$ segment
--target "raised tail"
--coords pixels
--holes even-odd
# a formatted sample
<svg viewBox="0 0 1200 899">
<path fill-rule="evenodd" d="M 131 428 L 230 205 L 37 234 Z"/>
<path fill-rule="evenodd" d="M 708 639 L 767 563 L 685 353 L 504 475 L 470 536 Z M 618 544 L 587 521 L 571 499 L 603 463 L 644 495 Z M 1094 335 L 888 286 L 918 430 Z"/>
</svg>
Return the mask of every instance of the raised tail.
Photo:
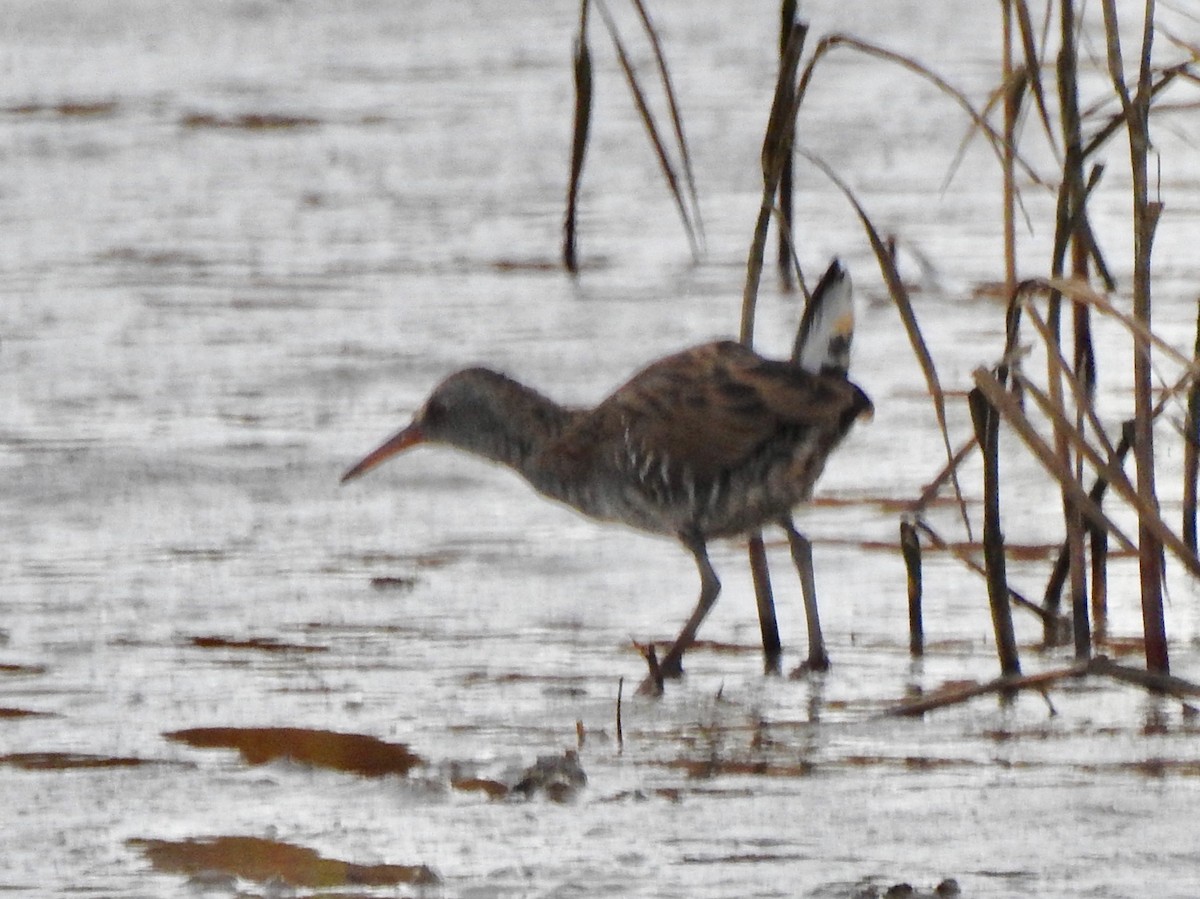
<svg viewBox="0 0 1200 899">
<path fill-rule="evenodd" d="M 836 257 L 821 278 L 801 318 L 791 360 L 807 371 L 818 373 L 847 375 L 849 366 L 854 324 L 853 291 L 851 278 Z"/>
</svg>

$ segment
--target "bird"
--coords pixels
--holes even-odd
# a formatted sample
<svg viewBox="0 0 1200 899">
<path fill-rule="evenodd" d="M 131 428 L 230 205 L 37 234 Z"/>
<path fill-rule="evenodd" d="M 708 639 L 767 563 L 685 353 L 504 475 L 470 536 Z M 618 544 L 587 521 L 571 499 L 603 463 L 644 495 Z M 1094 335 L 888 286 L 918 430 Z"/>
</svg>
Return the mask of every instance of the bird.
<svg viewBox="0 0 1200 899">
<path fill-rule="evenodd" d="M 828 458 L 857 420 L 873 414 L 871 399 L 847 377 L 854 321 L 851 278 L 836 258 L 819 281 L 803 314 L 790 360 L 768 359 L 735 340 L 708 342 L 653 361 L 592 408 L 567 407 L 501 372 L 477 366 L 454 372 L 437 385 L 409 423 L 349 468 L 340 480 L 347 483 L 413 446 L 446 445 L 517 471 L 539 492 L 599 521 L 616 522 L 648 533 L 673 537 L 693 556 L 700 578 L 700 597 L 679 635 L 642 685 L 642 692 L 655 692 L 662 679 L 682 676 L 682 659 L 722 588 L 708 555 L 709 540 L 742 536 L 773 523 L 783 528 L 802 581 L 810 643 L 809 667 L 828 668 L 811 576 L 811 544 L 793 525 L 793 508 L 809 499 Z"/>
</svg>

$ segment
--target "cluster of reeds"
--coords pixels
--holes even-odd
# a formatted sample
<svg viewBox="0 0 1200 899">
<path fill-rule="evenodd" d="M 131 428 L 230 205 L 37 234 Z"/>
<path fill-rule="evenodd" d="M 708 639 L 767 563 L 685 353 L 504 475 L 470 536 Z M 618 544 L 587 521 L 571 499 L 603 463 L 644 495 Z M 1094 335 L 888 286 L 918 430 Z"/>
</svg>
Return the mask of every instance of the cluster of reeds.
<svg viewBox="0 0 1200 899">
<path fill-rule="evenodd" d="M 840 46 L 901 66 L 933 82 L 964 109 L 996 154 L 1001 170 L 1007 338 L 996 365 L 976 370 L 969 400 L 973 432 L 955 449 L 946 424 L 944 394 L 892 253 L 859 202 L 829 166 L 803 150 L 796 150 L 841 189 L 858 214 L 928 384 L 948 459 L 901 524 L 901 547 L 908 569 L 912 653 L 922 653 L 920 546 L 922 538 L 941 549 L 948 546 L 924 518 L 929 503 L 949 481 L 954 485 L 968 536 L 972 530 L 956 477 L 962 463 L 978 448 L 983 459 L 983 562 L 959 549 L 959 558 L 986 578 L 1002 677 L 984 690 L 1044 685 L 1049 678 L 1096 671 L 1180 695 L 1199 696 L 1199 689 L 1171 677 L 1163 609 L 1164 550 L 1192 574 L 1200 575 L 1195 536 L 1200 344 L 1189 359 L 1154 334 L 1151 313 L 1151 251 L 1162 204 L 1150 191 L 1150 125 L 1156 97 L 1176 78 L 1197 79 L 1198 49 L 1174 40 L 1186 57 L 1165 68 L 1152 64 L 1155 13 L 1153 0 L 1143 5 L 1135 79 L 1127 82 L 1118 13 L 1113 0 L 1101 3 L 1108 75 L 1118 111 L 1084 116 L 1079 74 L 1079 12 L 1073 0 L 1048 1 L 1041 33 L 1036 32 L 1027 0 L 1001 0 L 1004 43 L 1002 82 L 984 111 L 976 111 L 962 94 L 914 59 L 838 34 L 820 40 L 794 91 L 795 110 L 822 56 Z M 1000 506 L 999 428 L 1003 422 L 1052 478 L 1060 494 L 1065 536 L 1040 605 L 1029 601 L 1008 587 Z M 1125 313 L 1113 296 L 1117 288 L 1089 221 L 1088 200 L 1104 171 L 1094 160 L 1099 149 L 1123 134 L 1129 142 L 1133 209 L 1132 310 Z M 1108 545 L 1109 538 L 1138 557 L 1146 672 L 1138 674 L 1092 654 L 1106 645 Z M 1129 331 L 1134 346 L 1133 415 L 1116 434 L 1109 434 L 1096 407 L 1097 360 L 1091 337 L 1092 315 L 1111 317 Z M 1185 393 L 1187 406 L 1183 436 L 1186 451 L 1183 524 L 1178 534 L 1165 522 L 1156 496 L 1154 422 Z M 1056 191 L 1053 253 L 1044 277 L 1017 280 L 1018 169 L 1030 182 Z M 1015 604 L 1041 617 L 1047 646 L 1070 633 L 1078 664 L 1050 675 L 1022 679 L 1011 609 Z M 1018 125 L 1031 107 L 1061 165 L 1055 176 L 1042 177 L 1021 157 Z M 1152 399 L 1152 349 L 1172 358 L 1184 371 L 1177 383 Z M 1028 321 L 1047 361 L 1044 378 L 1026 370 L 1019 337 L 1021 321 Z M 1057 37 L 1057 126 L 1053 121 L 1042 79 L 1051 34 Z M 1127 535 L 1103 507 L 1104 496 L 1116 492 L 1136 515 L 1137 535 Z M 745 305 L 752 306 L 755 257 L 752 252 Z M 1070 592 L 1070 613 L 1065 622 L 1059 612 L 1064 587 Z M 1135 476 L 1127 477 L 1122 463 L 1132 449 Z M 1071 341 L 1066 348 L 1064 318 L 1069 312 Z M 781 65 L 780 85 L 792 76 Z M 990 124 L 999 107 L 1000 126 Z"/>
<path fill-rule="evenodd" d="M 634 102 L 678 211 L 694 259 L 699 260 L 703 245 L 703 228 L 689 150 L 673 85 L 659 36 L 642 0 L 631 0 L 654 54 L 656 67 L 667 102 L 675 151 L 669 149 L 667 139 L 647 100 L 647 93 L 642 85 L 614 19 L 603 0 L 581 0 L 579 22 L 574 51 L 575 103 L 570 168 L 562 250 L 563 264 L 570 273 L 578 272 L 577 243 L 577 210 L 592 116 L 593 65 L 589 39 L 590 9 L 595 6 L 609 34 L 619 63 Z"/>
<path fill-rule="evenodd" d="M 1096 671 L 1195 696 L 1196 690 L 1171 677 L 1162 599 L 1165 552 L 1190 572 L 1200 575 L 1196 535 L 1197 475 L 1200 465 L 1200 329 L 1192 357 L 1173 349 L 1152 330 L 1151 252 L 1162 205 L 1150 187 L 1152 113 L 1163 89 L 1178 79 L 1200 84 L 1200 49 L 1171 36 L 1179 60 L 1166 67 L 1152 63 L 1156 4 L 1146 0 L 1140 12 L 1140 43 L 1131 54 L 1123 48 L 1116 0 L 1100 2 L 1111 105 L 1082 94 L 1079 59 L 1081 12 L 1074 0 L 1045 0 L 1038 28 L 1027 0 L 999 0 L 1003 48 L 1000 83 L 982 110 L 921 61 L 845 34 L 824 35 L 804 61 L 808 25 L 797 20 L 795 0 L 782 0 L 778 75 L 761 153 L 762 196 L 748 254 L 740 331 L 744 343 L 753 340 L 755 309 L 771 222 L 778 224 L 780 278 L 785 287 L 795 280 L 808 296 L 792 242 L 792 161 L 804 160 L 836 185 L 858 217 L 926 382 L 946 454 L 946 464 L 911 505 L 901 524 L 901 548 L 909 570 L 910 650 L 922 653 L 920 544 L 950 550 L 987 580 L 1003 686 L 1042 685 L 1051 674 L 1022 679 L 1011 610 L 1014 605 L 1040 617 L 1047 646 L 1070 634 L 1078 664 L 1053 676 Z M 973 431 L 956 443 L 947 422 L 945 392 L 896 261 L 893 240 L 878 232 L 864 206 L 831 166 L 796 143 L 797 122 L 807 90 L 828 54 L 849 51 L 926 79 L 963 110 L 970 124 L 970 134 L 986 141 L 997 161 L 1001 191 L 1006 338 L 995 365 L 977 370 L 969 401 Z M 1060 497 L 1065 536 L 1040 603 L 1022 597 L 1007 583 L 1000 498 L 999 430 L 1003 424 L 1052 478 Z M 1089 218 L 1088 200 L 1104 175 L 1097 152 L 1121 136 L 1129 142 L 1133 210 L 1132 309 L 1127 313 Z M 696 194 L 683 128 L 660 43 L 641 0 L 631 0 L 650 38 L 667 96 L 680 165 L 672 163 L 604 0 L 596 0 L 695 253 L 702 243 Z M 1092 655 L 1107 639 L 1107 549 L 1110 539 L 1138 556 L 1146 671 L 1137 674 Z M 1134 345 L 1132 415 L 1118 433 L 1109 433 L 1097 408 L 1096 384 L 1099 365 L 1092 342 L 1092 319 L 1099 314 L 1128 330 Z M 926 519 L 926 510 L 943 489 L 952 485 L 969 539 L 973 530 L 959 482 L 960 466 L 978 450 L 982 456 L 984 508 L 981 562 L 970 550 L 944 540 Z M 1156 496 L 1154 426 L 1165 410 L 1185 402 L 1184 516 L 1178 532 L 1165 522 Z M 1017 247 L 1022 180 L 1055 194 L 1054 244 L 1044 276 L 1020 280 Z M 582 0 L 576 55 L 576 117 L 563 258 L 571 272 L 576 268 L 574 236 L 575 209 L 589 125 L 591 69 L 586 37 L 590 0 Z M 749 548 L 769 668 L 778 663 L 779 641 L 761 537 L 754 535 Z M 1059 165 L 1054 173 L 1040 172 L 1022 157 L 1021 146 L 1024 122 L 1033 120 Z M 1178 362 L 1183 375 L 1153 400 L 1151 350 Z M 1127 534 L 1103 508 L 1108 493 L 1116 493 L 1136 515 L 1137 534 Z M 1044 377 L 1029 371 L 1020 339 L 1033 339 L 1046 359 Z M 1048 100 L 1047 71 L 1052 71 L 1057 105 Z M 1069 616 L 1059 612 L 1064 588 L 1070 599 Z M 1134 476 L 1125 475 L 1124 462 L 1132 451 Z"/>
<path fill-rule="evenodd" d="M 1003 79 L 996 95 L 1001 99 L 1005 290 L 1008 301 L 1005 346 L 995 366 L 976 370 L 970 400 L 975 432 L 962 449 L 975 445 L 982 451 L 984 511 L 983 555 L 1002 675 L 1011 682 L 1020 674 L 1001 530 L 998 431 L 1003 422 L 1050 476 L 1059 490 L 1065 537 L 1050 572 L 1040 606 L 1022 601 L 1041 616 L 1048 646 L 1069 632 L 1079 664 L 1112 676 L 1119 668 L 1106 661 L 1092 665 L 1093 650 L 1103 650 L 1107 637 L 1107 547 L 1110 538 L 1138 557 L 1145 665 L 1158 689 L 1195 696 L 1198 692 L 1169 677 L 1169 656 L 1163 609 L 1164 548 L 1192 574 L 1200 574 L 1194 539 L 1190 543 L 1165 523 L 1156 494 L 1155 420 L 1185 391 L 1196 394 L 1195 360 L 1176 351 L 1152 331 L 1151 256 L 1155 230 L 1163 205 L 1149 190 L 1150 124 L 1156 95 L 1179 76 L 1195 79 L 1196 52 L 1165 69 L 1152 64 L 1155 10 L 1153 0 L 1143 5 L 1134 83 L 1127 84 L 1117 8 L 1113 0 L 1101 3 L 1109 81 L 1118 105 L 1116 113 L 1086 115 L 1081 95 L 1079 66 L 1080 14 L 1073 0 L 1049 2 L 1040 41 L 1026 0 L 1003 0 Z M 1053 251 L 1045 276 L 1018 281 L 1016 243 L 1018 200 L 1015 171 L 1021 160 L 1017 126 L 1029 102 L 1061 164 L 1057 177 L 1044 179 L 1056 192 Z M 1088 202 L 1104 171 L 1094 160 L 1099 149 L 1123 134 L 1129 142 L 1133 210 L 1132 311 L 1124 312 L 1114 294 L 1117 288 L 1090 222 Z M 1128 330 L 1134 347 L 1132 416 L 1114 435 L 1104 424 L 1096 404 L 1098 361 L 1092 341 L 1092 316 L 1110 317 Z M 1183 369 L 1182 379 L 1153 402 L 1151 350 L 1171 356 Z M 1050 34 L 1056 31 L 1058 48 L 1054 69 L 1058 100 L 1058 125 L 1053 124 L 1041 81 Z M 1033 327 L 1032 339 L 1046 358 L 1044 378 L 1027 369 L 1018 334 L 1023 320 Z M 1127 535 L 1102 505 L 1107 493 L 1116 493 L 1136 515 L 1137 535 Z M 1191 480 L 1185 520 L 1195 521 L 1194 467 L 1186 474 Z M 1189 417 L 1182 439 L 1195 453 L 1196 423 Z M 1064 587 L 1070 598 L 1069 626 L 1064 627 L 1059 612 Z M 920 519 L 927 495 L 913 507 L 913 519 L 928 536 L 936 538 Z M 1132 449 L 1135 472 L 1131 480 L 1122 464 Z M 947 467 L 953 471 L 966 453 L 960 451 Z M 1064 331 L 1070 314 L 1069 349 Z"/>
</svg>

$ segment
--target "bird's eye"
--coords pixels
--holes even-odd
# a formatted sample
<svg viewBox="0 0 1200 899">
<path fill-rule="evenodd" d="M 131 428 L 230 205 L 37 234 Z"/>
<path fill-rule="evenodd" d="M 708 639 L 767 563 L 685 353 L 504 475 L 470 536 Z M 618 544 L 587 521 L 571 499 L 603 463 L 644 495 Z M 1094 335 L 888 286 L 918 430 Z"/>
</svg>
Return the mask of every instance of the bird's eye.
<svg viewBox="0 0 1200 899">
<path fill-rule="evenodd" d="M 421 414 L 421 420 L 427 424 L 431 424 L 435 423 L 444 417 L 446 413 L 446 407 L 444 403 L 437 399 L 431 399 L 426 404 Z"/>
</svg>

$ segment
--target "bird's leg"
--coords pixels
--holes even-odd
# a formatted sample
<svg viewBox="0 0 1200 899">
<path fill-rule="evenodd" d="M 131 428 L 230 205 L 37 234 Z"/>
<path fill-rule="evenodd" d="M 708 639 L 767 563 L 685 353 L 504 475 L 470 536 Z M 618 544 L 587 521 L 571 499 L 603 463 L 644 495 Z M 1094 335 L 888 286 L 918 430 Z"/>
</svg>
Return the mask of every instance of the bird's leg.
<svg viewBox="0 0 1200 899">
<path fill-rule="evenodd" d="M 779 674 L 782 650 L 765 550 L 761 531 L 756 531 L 750 537 L 748 543 L 749 562 L 753 579 L 761 631 L 764 659 L 764 673 L 769 674 Z"/>
<path fill-rule="evenodd" d="M 701 538 L 683 537 L 683 542 L 693 554 L 700 574 L 701 590 L 697 605 L 678 636 L 659 665 L 660 676 L 667 678 L 676 678 L 682 676 L 682 656 L 691 645 L 702 622 L 714 604 L 720 591 L 720 582 L 708 558 L 705 542 Z M 639 694 L 645 695 L 654 693 L 656 685 L 653 677 L 647 677 L 639 687 Z"/>
<path fill-rule="evenodd" d="M 830 664 L 825 648 L 819 617 L 814 579 L 811 542 L 796 529 L 790 516 L 785 516 L 780 522 L 787 535 L 791 554 L 800 578 L 804 604 L 808 636 L 809 652 L 808 657 L 793 674 L 799 674 L 811 671 L 827 671 Z"/>
</svg>

